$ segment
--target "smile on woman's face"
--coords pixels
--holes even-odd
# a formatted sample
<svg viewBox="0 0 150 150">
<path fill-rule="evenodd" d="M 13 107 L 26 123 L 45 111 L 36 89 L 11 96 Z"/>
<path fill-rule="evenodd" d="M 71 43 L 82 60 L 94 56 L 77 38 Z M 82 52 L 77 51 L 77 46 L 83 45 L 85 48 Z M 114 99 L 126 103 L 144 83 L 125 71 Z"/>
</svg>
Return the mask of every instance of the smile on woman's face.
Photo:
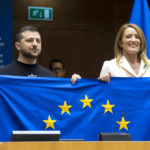
<svg viewBox="0 0 150 150">
<path fill-rule="evenodd" d="M 130 27 L 128 28 L 124 31 L 124 33 L 122 39 L 122 41 L 120 43 L 120 47 L 122 47 L 123 51 L 123 53 L 132 54 L 138 54 L 139 50 L 140 50 L 140 46 L 141 42 L 140 37 L 136 30 L 134 28 Z"/>
</svg>

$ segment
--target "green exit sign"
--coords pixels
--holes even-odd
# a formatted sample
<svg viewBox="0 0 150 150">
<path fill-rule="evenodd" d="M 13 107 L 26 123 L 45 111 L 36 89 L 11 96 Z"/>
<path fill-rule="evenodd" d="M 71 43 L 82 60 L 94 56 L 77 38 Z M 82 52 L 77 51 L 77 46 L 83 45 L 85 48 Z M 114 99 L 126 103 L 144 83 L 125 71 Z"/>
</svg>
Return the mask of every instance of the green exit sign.
<svg viewBox="0 0 150 150">
<path fill-rule="evenodd" d="M 45 7 L 28 7 L 28 19 L 31 20 L 41 20 L 52 21 L 53 19 L 53 8 Z"/>
</svg>

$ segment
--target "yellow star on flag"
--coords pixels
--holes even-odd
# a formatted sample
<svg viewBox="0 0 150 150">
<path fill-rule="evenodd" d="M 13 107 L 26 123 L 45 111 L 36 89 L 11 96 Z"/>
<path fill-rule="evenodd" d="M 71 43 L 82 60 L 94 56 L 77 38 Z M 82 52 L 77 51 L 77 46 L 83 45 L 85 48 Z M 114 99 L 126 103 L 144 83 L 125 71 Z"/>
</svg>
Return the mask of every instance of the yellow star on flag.
<svg viewBox="0 0 150 150">
<path fill-rule="evenodd" d="M 122 119 L 119 123 L 119 121 L 116 122 L 120 125 L 119 131 L 123 128 L 125 128 L 127 131 L 128 129 L 127 125 L 131 122 L 129 121 L 125 121 L 125 118 L 123 116 Z"/>
<path fill-rule="evenodd" d="M 69 114 L 70 114 L 69 110 L 72 106 L 71 105 L 67 105 L 66 101 L 64 101 L 64 105 L 59 105 L 59 106 L 62 110 L 61 114 L 64 114 L 62 113 L 67 112 Z"/>
<path fill-rule="evenodd" d="M 112 113 L 114 113 L 112 111 L 112 107 L 116 106 L 114 105 L 110 105 L 109 100 L 107 100 L 107 104 L 105 105 L 100 105 L 105 108 L 104 114 L 105 113 L 109 112 L 108 111 Z"/>
<path fill-rule="evenodd" d="M 83 101 L 82 99 L 80 100 L 83 104 L 83 108 L 86 108 L 84 107 L 89 106 L 91 109 L 91 104 L 90 103 L 94 100 L 92 99 L 88 99 L 88 98 L 86 93 L 85 98 Z"/>
<path fill-rule="evenodd" d="M 45 129 L 49 128 L 50 127 L 54 129 L 55 129 L 54 124 L 56 121 L 57 120 L 51 120 L 51 118 L 49 114 L 48 120 L 44 120 L 42 121 L 46 123 L 46 128 Z"/>
</svg>

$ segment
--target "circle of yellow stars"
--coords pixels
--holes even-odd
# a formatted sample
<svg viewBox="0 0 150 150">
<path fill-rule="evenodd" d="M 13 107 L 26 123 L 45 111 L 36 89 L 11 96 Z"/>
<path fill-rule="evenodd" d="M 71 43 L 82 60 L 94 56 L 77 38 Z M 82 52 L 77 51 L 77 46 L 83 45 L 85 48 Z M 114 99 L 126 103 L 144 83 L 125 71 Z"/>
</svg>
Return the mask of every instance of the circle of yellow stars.
<svg viewBox="0 0 150 150">
<path fill-rule="evenodd" d="M 71 105 L 67 105 L 67 103 L 65 100 L 63 105 L 58 105 L 58 107 L 62 109 L 61 114 L 63 115 L 65 112 L 70 115 L 70 111 L 68 110 L 73 106 Z M 80 100 L 83 104 L 83 108 L 82 106 L 83 110 L 86 106 L 87 107 L 91 108 L 91 103 L 93 100 L 94 99 L 89 99 L 87 95 L 88 94 L 85 94 L 85 98 Z M 49 114 L 48 119 L 49 120 L 43 120 L 44 123 L 46 123 L 46 125 L 45 129 L 48 129 L 50 127 L 53 129 L 55 129 L 54 124 L 56 121 L 57 120 L 52 120 Z M 131 122 L 129 121 L 125 121 L 125 119 L 123 116 L 121 121 L 116 121 L 116 123 L 120 125 L 119 131 L 124 128 L 124 129 L 128 130 L 128 129 L 127 125 Z M 111 105 L 108 99 L 107 102 L 104 106 L 104 104 L 102 105 L 101 106 L 105 108 L 104 114 L 105 113 L 109 112 L 113 114 L 112 108 L 116 105 Z"/>
</svg>

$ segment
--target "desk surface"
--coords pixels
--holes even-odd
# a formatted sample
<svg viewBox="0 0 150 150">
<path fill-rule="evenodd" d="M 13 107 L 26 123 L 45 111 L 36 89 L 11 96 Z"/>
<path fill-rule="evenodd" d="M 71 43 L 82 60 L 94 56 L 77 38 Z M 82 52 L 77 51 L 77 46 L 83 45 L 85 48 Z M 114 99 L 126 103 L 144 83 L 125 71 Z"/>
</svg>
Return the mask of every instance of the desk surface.
<svg viewBox="0 0 150 150">
<path fill-rule="evenodd" d="M 59 141 L 61 142 L 1 142 L 0 145 L 0 150 L 150 150 L 150 142 L 134 142 L 130 141 L 126 142 L 99 142 L 101 141 L 95 142 L 63 142 Z"/>
</svg>

